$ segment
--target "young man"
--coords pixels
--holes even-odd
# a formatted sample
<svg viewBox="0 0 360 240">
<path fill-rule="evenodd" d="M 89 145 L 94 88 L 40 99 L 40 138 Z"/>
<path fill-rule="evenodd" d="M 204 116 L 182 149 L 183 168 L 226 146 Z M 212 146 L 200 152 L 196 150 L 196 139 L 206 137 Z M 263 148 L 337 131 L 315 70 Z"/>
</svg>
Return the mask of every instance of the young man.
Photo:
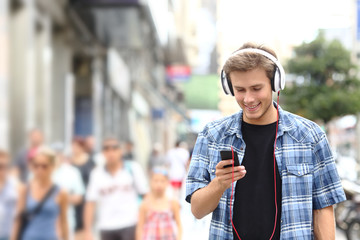
<svg viewBox="0 0 360 240">
<path fill-rule="evenodd" d="M 187 201 L 191 203 L 192 211 L 196 218 L 201 218 L 213 212 L 209 240 L 252 239 L 314 239 L 335 240 L 335 230 L 333 204 L 346 200 L 327 139 L 320 127 L 311 121 L 282 110 L 272 99 L 272 91 L 278 91 L 284 88 L 284 72 L 273 51 L 263 46 L 246 43 L 226 61 L 223 70 L 222 81 L 224 89 L 233 95 L 242 110 L 231 116 L 208 124 L 199 135 L 194 149 L 187 182 Z M 220 151 L 232 149 L 238 155 L 241 166 L 223 168 L 232 163 L 232 159 L 221 160 Z M 234 182 L 233 192 L 231 186 Z"/>
<path fill-rule="evenodd" d="M 125 163 L 122 159 L 122 154 L 119 142 L 114 138 L 109 138 L 103 141 L 103 153 L 106 160 L 105 166 L 94 169 L 91 174 L 86 197 L 86 203 L 84 217 L 85 232 L 87 240 L 92 239 L 92 225 L 95 213 L 95 208 L 98 208 L 98 227 L 102 240 L 131 240 L 135 239 L 135 230 L 137 222 L 139 204 L 138 199 L 139 195 L 143 195 L 147 193 L 148 189 L 145 176 L 139 164 L 133 161 Z"/>
</svg>

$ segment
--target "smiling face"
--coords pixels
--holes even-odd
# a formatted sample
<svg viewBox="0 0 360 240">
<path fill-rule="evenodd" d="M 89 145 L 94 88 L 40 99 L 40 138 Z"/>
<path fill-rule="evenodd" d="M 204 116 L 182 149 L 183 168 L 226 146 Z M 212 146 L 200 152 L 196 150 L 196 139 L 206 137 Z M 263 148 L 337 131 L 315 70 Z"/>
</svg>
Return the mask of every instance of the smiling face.
<svg viewBox="0 0 360 240">
<path fill-rule="evenodd" d="M 272 103 L 272 91 L 271 87 L 270 80 L 267 76 L 265 70 L 257 68 L 252 70 L 244 72 L 240 71 L 234 71 L 230 73 L 230 77 L 233 87 L 236 100 L 239 105 L 243 110 L 243 120 L 247 123 L 257 125 L 264 125 L 272 123 L 277 120 L 277 116 L 276 109 Z"/>
</svg>

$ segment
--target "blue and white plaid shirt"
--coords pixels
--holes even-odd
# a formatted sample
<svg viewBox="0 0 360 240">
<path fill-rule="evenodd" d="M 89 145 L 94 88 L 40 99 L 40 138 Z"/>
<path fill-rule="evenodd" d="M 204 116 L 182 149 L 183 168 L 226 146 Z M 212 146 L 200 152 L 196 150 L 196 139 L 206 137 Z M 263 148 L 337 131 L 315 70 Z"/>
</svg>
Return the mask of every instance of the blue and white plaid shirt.
<svg viewBox="0 0 360 240">
<path fill-rule="evenodd" d="M 308 120 L 283 110 L 279 106 L 279 127 L 276 142 L 276 159 L 282 181 L 281 239 L 299 239 L 304 240 L 313 239 L 313 210 L 327 207 L 345 200 L 345 195 L 337 171 L 333 156 L 325 134 L 318 125 Z M 246 147 L 241 132 L 242 110 L 240 112 L 226 118 L 209 123 L 199 135 L 193 153 L 188 177 L 186 183 L 187 201 L 190 202 L 191 196 L 195 191 L 208 185 L 210 181 L 214 179 L 216 166 L 221 159 L 220 150 L 230 150 L 231 145 L 238 154 L 240 164 L 243 159 Z M 230 221 L 230 203 L 231 187 L 223 194 L 217 207 L 213 213 L 210 229 L 210 240 L 233 240 L 233 233 Z"/>
</svg>

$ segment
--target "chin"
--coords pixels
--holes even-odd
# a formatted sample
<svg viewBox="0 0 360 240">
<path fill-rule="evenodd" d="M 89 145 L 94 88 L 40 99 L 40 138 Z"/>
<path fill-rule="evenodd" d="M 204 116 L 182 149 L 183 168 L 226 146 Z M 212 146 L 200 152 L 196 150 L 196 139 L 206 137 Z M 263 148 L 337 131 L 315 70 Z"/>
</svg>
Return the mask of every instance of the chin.
<svg viewBox="0 0 360 240">
<path fill-rule="evenodd" d="M 154 196 L 162 196 L 163 194 L 161 192 L 155 191 L 153 193 Z"/>
<path fill-rule="evenodd" d="M 252 120 L 259 120 L 261 118 L 262 114 L 260 113 L 246 113 L 245 115 L 247 119 Z"/>
</svg>

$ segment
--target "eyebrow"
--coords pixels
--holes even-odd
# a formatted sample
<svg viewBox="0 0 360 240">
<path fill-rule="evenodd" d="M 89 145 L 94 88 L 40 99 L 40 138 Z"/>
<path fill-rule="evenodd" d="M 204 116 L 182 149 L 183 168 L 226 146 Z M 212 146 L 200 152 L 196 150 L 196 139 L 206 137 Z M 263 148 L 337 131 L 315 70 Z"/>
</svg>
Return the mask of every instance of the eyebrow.
<svg viewBox="0 0 360 240">
<path fill-rule="evenodd" d="M 264 85 L 262 84 L 256 84 L 249 87 L 250 88 L 262 87 Z M 243 88 L 245 87 L 239 86 L 234 86 L 234 88 Z"/>
</svg>

